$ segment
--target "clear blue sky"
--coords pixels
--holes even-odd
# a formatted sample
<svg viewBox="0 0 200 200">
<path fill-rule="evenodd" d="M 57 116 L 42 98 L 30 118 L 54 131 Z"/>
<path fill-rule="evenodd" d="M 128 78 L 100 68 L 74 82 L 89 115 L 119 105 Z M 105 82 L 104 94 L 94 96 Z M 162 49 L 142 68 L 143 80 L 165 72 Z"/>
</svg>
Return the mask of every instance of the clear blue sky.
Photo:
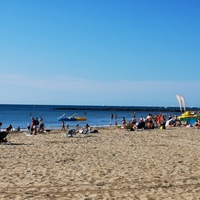
<svg viewBox="0 0 200 200">
<path fill-rule="evenodd" d="M 0 87 L 1 93 L 0 104 L 50 104 L 73 105 L 108 105 L 131 106 L 178 106 L 175 94 L 182 94 L 186 100 L 186 106 L 200 106 L 200 11 L 200 0 L 194 0 L 64 0 L 0 0 Z"/>
</svg>

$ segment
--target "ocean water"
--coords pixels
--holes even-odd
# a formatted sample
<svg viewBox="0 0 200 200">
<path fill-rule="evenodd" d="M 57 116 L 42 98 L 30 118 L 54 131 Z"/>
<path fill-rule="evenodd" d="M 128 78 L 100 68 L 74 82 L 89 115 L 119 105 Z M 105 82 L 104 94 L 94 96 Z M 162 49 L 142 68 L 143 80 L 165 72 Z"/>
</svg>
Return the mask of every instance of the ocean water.
<svg viewBox="0 0 200 200">
<path fill-rule="evenodd" d="M 66 116 L 70 116 L 76 114 L 79 116 L 83 116 L 88 119 L 85 121 L 66 122 L 71 127 L 75 127 L 76 123 L 83 127 L 87 122 L 91 126 L 105 126 L 114 125 L 116 121 L 120 125 L 123 117 L 125 117 L 127 121 L 131 121 L 131 120 L 135 114 L 138 121 L 141 116 L 146 117 L 150 113 L 154 115 L 156 113 L 160 113 L 160 110 L 156 108 L 146 107 L 120 107 L 116 106 L 112 107 L 98 106 L 73 106 L 51 105 L 5 105 L 1 104 L 0 107 L 0 122 L 2 122 L 2 129 L 4 129 L 11 124 L 15 128 L 19 127 L 22 129 L 26 129 L 28 124 L 31 124 L 31 117 L 38 118 L 42 117 L 44 121 L 45 127 L 47 129 L 61 129 L 61 122 L 56 119 L 60 116 L 66 113 Z M 174 109 L 175 108 L 162 111 L 163 114 L 165 114 L 167 118 L 169 114 L 173 115 L 175 114 L 180 115 L 180 112 L 177 112 L 178 108 Z M 112 114 L 118 116 L 115 119 L 110 117 Z"/>
</svg>

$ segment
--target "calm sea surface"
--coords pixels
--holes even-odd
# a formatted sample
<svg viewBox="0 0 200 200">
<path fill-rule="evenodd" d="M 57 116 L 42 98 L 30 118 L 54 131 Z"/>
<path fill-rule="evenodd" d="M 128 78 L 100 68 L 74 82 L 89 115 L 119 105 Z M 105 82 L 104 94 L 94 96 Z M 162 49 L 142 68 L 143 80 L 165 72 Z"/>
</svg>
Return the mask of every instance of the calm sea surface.
<svg viewBox="0 0 200 200">
<path fill-rule="evenodd" d="M 8 125 L 12 124 L 13 128 L 19 127 L 26 130 L 28 124 L 31 124 L 31 117 L 38 118 L 42 117 L 45 124 L 45 128 L 54 129 L 61 129 L 61 122 L 56 119 L 65 113 L 67 117 L 74 114 L 87 117 L 87 121 L 83 121 L 67 122 L 71 128 L 78 124 L 83 127 L 87 122 L 91 126 L 109 126 L 111 122 L 113 126 L 116 120 L 118 124 L 121 124 L 122 117 L 125 117 L 127 121 L 130 121 L 135 113 L 137 120 L 142 116 L 145 117 L 150 113 L 154 115 L 156 113 L 161 113 L 158 111 L 149 111 L 149 106 L 147 110 L 143 107 L 139 112 L 138 110 L 138 106 L 135 112 L 133 107 L 125 107 L 128 109 L 118 109 L 119 107 L 109 107 L 106 109 L 104 109 L 108 107 L 94 106 L 78 106 L 44 105 L 0 105 L 0 120 L 3 124 L 2 129 L 6 128 Z M 168 118 L 168 114 L 175 114 L 180 115 L 180 113 L 178 112 L 169 111 L 163 112 Z M 116 119 L 111 119 L 111 114 L 118 116 Z"/>
</svg>

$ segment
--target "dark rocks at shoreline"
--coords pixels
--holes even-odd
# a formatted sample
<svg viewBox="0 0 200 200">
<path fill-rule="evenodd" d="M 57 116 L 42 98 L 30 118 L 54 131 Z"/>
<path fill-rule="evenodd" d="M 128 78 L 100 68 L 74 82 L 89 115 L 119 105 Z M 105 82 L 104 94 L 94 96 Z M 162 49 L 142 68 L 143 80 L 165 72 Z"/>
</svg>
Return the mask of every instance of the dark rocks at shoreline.
<svg viewBox="0 0 200 200">
<path fill-rule="evenodd" d="M 117 111 L 135 111 L 133 112 L 140 111 L 144 111 L 161 112 L 180 112 L 180 108 L 178 107 L 145 107 L 129 107 L 111 106 L 77 106 L 73 107 L 71 106 L 68 106 L 64 107 L 57 107 L 52 109 L 55 110 L 94 110 Z M 185 109 L 193 111 L 197 110 L 197 108 L 196 108 Z"/>
</svg>

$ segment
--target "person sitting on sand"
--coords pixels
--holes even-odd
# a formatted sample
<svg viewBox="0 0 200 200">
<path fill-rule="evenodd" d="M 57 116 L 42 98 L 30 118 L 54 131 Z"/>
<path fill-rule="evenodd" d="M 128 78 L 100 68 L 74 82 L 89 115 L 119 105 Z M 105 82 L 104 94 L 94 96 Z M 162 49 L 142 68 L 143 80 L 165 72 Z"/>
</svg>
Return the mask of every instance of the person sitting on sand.
<svg viewBox="0 0 200 200">
<path fill-rule="evenodd" d="M 160 114 L 161 115 L 158 115 L 156 123 L 158 125 L 156 126 L 162 129 L 165 129 L 166 120 L 164 115 Z"/>
<path fill-rule="evenodd" d="M 69 129 L 69 130 L 66 136 L 69 137 L 73 137 L 73 134 L 74 136 L 77 132 L 76 129 Z"/>
<path fill-rule="evenodd" d="M 133 129 L 134 131 L 133 126 L 131 122 L 127 122 L 122 128 L 124 129 L 133 131 Z"/>
<path fill-rule="evenodd" d="M 199 119 L 195 122 L 194 126 L 198 128 L 199 130 L 200 126 L 200 120 Z"/>
<path fill-rule="evenodd" d="M 90 127 L 88 123 L 87 123 L 83 132 L 83 134 L 87 134 L 90 130 Z"/>
<path fill-rule="evenodd" d="M 145 124 L 145 128 L 148 129 L 154 129 L 154 125 L 153 118 L 152 114 L 149 114 L 147 117 L 146 123 Z"/>
<path fill-rule="evenodd" d="M 8 126 L 6 129 L 6 131 L 1 131 L 0 129 L 0 143 L 3 142 L 7 142 L 6 136 L 7 136 L 12 128 L 12 125 Z M 2 122 L 1 121 L 0 126 L 2 126 Z"/>
<path fill-rule="evenodd" d="M 0 134 L 0 143 L 3 142 L 7 142 L 6 136 L 7 136 L 9 132 L 3 131 L 1 131 Z"/>
<path fill-rule="evenodd" d="M 145 125 L 145 129 L 154 129 L 154 125 L 153 121 L 146 121 Z"/>
<path fill-rule="evenodd" d="M 171 122 L 170 120 L 169 126 L 174 127 L 178 124 L 176 123 L 177 121 L 177 116 L 175 114 L 173 118 L 171 116 Z"/>
<path fill-rule="evenodd" d="M 182 124 L 180 120 L 180 119 L 177 118 L 176 123 L 176 127 L 180 127 Z"/>
<path fill-rule="evenodd" d="M 11 124 L 6 128 L 6 132 L 8 132 L 12 131 L 13 128 Z"/>
<path fill-rule="evenodd" d="M 145 127 L 145 123 L 142 117 L 141 117 L 138 124 L 133 128 L 135 129 L 136 127 L 137 131 L 139 129 L 144 129 Z"/>
<path fill-rule="evenodd" d="M 85 127 L 88 131 L 90 127 L 88 123 L 87 123 Z"/>
<path fill-rule="evenodd" d="M 94 129 L 91 127 L 90 128 L 90 133 L 98 133 L 98 130 L 96 129 L 92 130 Z"/>
<path fill-rule="evenodd" d="M 124 116 L 122 119 L 122 127 L 125 127 L 126 123 L 126 120 Z"/>
<path fill-rule="evenodd" d="M 191 127 L 191 126 L 187 121 L 185 122 L 184 123 L 184 127 Z"/>
</svg>

